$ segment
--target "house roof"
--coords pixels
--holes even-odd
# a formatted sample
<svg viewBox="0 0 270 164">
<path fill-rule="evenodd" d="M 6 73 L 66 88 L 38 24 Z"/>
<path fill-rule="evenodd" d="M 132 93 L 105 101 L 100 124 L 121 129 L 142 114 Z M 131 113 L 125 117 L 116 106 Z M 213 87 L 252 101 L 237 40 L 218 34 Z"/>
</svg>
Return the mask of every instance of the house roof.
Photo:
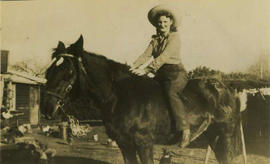
<svg viewBox="0 0 270 164">
<path fill-rule="evenodd" d="M 20 72 L 12 71 L 8 71 L 8 72 L 4 74 L 0 74 L 0 77 L 5 78 L 3 79 L 9 80 L 15 83 L 31 84 L 36 85 L 42 85 L 46 83 L 46 79 L 42 78 L 40 78 L 26 74 Z"/>
</svg>

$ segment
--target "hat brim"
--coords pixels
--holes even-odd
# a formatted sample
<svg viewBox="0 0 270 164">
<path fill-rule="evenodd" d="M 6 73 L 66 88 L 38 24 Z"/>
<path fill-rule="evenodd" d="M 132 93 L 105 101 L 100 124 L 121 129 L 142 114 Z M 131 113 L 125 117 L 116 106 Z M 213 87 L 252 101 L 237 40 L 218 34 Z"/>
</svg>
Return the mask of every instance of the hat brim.
<svg viewBox="0 0 270 164">
<path fill-rule="evenodd" d="M 154 26 L 156 26 L 156 22 L 157 16 L 158 15 L 162 13 L 169 13 L 173 18 L 173 22 L 174 26 L 178 27 L 179 23 L 176 16 L 176 11 L 172 8 L 168 6 L 164 5 L 159 5 L 154 7 L 148 12 L 148 19 L 150 23 Z"/>
</svg>

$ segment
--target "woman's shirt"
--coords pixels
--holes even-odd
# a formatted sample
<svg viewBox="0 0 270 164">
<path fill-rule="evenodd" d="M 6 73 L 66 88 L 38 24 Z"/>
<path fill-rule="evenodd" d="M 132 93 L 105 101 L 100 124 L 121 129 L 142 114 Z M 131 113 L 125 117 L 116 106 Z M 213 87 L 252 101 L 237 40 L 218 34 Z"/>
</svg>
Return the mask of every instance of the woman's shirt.
<svg viewBox="0 0 270 164">
<path fill-rule="evenodd" d="M 169 36 L 163 37 L 156 35 L 152 36 L 152 39 L 149 45 L 145 51 L 134 63 L 134 67 L 138 67 L 146 62 L 153 56 L 154 60 L 148 65 L 147 69 L 148 69 L 154 72 L 158 71 L 164 64 L 171 64 L 180 65 L 178 66 L 182 68 L 180 69 L 184 69 L 183 65 L 182 64 L 180 52 L 180 37 L 177 32 L 173 32 L 168 35 Z"/>
</svg>

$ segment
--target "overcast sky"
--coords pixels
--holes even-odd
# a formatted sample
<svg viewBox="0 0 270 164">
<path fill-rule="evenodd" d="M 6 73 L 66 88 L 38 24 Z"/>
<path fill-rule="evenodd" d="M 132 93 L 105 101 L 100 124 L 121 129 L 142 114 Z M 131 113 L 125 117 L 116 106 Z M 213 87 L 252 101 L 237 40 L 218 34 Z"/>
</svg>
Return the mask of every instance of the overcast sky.
<svg viewBox="0 0 270 164">
<path fill-rule="evenodd" d="M 181 18 L 181 25 L 179 29 L 181 36 L 182 43 L 181 47 L 183 62 L 188 70 L 192 69 L 200 65 L 204 65 L 216 69 L 227 72 L 232 71 L 240 71 L 244 70 L 257 59 L 260 54 L 270 54 L 270 0 L 170 0 L 166 1 L 148 0 L 64 0 L 34 0 L 32 1 L 1 1 L 1 17 L 2 49 L 10 50 L 10 62 L 13 63 L 24 60 L 37 62 L 43 65 L 49 62 L 52 48 L 56 47 L 59 40 L 63 41 L 67 45 L 72 43 L 77 40 L 81 33 L 84 37 L 84 46 L 85 50 L 98 53 L 120 62 L 132 63 L 145 49 L 155 31 L 154 27 L 147 21 L 147 14 L 150 9 L 158 4 L 169 3 L 177 9 L 179 18 Z"/>
</svg>

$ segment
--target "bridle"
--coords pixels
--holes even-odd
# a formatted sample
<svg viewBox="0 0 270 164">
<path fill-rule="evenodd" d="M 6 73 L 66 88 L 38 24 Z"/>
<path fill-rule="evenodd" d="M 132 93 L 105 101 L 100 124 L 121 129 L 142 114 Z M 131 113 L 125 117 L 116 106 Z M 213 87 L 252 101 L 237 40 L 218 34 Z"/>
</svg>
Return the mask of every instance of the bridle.
<svg viewBox="0 0 270 164">
<path fill-rule="evenodd" d="M 64 103 L 65 95 L 67 95 L 72 88 L 72 86 L 70 83 L 66 89 L 65 88 L 65 93 L 63 94 L 64 96 L 62 96 L 59 94 L 52 91 L 47 91 L 45 92 L 46 94 L 57 98 L 57 108 L 61 108 L 59 109 L 66 115 L 67 115 L 63 107 L 65 103 Z M 70 88 L 68 92 L 67 89 L 69 88 Z"/>
<path fill-rule="evenodd" d="M 65 88 L 63 93 L 61 94 L 57 93 L 53 91 L 47 91 L 45 92 L 46 94 L 54 97 L 57 98 L 57 107 L 55 108 L 60 108 L 61 111 L 66 115 L 67 115 L 63 107 L 64 105 L 64 100 L 66 96 L 72 89 L 72 85 L 74 84 L 75 80 L 75 79 L 70 82 L 70 84 L 66 87 L 68 88 Z M 58 56 L 58 57 L 62 58 L 61 57 L 65 58 L 65 57 L 74 59 L 78 59 L 77 60 L 79 64 L 79 66 L 82 70 L 82 72 L 86 74 L 86 71 L 84 66 L 83 65 L 81 57 L 75 57 L 74 55 L 70 54 L 62 54 Z M 58 59 L 54 59 L 54 61 L 52 62 L 54 62 Z M 73 66 L 74 68 L 73 62 L 71 62 Z"/>
</svg>

